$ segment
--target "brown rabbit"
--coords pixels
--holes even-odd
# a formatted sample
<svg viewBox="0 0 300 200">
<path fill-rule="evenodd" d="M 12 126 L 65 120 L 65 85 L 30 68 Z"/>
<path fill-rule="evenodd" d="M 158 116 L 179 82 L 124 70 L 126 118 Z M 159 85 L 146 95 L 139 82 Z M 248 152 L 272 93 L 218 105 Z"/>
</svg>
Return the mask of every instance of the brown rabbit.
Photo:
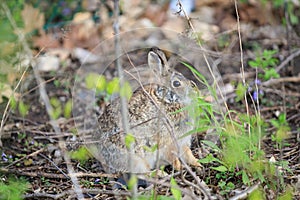
<svg viewBox="0 0 300 200">
<path fill-rule="evenodd" d="M 179 170 L 181 166 L 180 158 L 188 164 L 200 167 L 190 148 L 191 142 L 191 135 L 185 134 L 193 129 L 193 118 L 190 114 L 194 100 L 199 92 L 196 86 L 192 81 L 187 79 L 180 73 L 171 69 L 163 52 L 157 48 L 152 48 L 148 54 L 148 66 L 156 77 L 154 83 L 139 87 L 128 101 L 128 121 L 130 129 L 130 134 L 133 139 L 133 153 L 130 155 L 129 151 L 125 144 L 126 133 L 123 131 L 122 124 L 119 99 L 115 99 L 105 109 L 103 113 L 99 118 L 99 128 L 92 136 L 94 143 L 91 147 L 92 152 L 96 158 L 100 160 L 107 172 L 115 173 L 120 172 L 143 173 L 149 172 L 157 166 L 171 164 L 175 169 Z"/>
</svg>

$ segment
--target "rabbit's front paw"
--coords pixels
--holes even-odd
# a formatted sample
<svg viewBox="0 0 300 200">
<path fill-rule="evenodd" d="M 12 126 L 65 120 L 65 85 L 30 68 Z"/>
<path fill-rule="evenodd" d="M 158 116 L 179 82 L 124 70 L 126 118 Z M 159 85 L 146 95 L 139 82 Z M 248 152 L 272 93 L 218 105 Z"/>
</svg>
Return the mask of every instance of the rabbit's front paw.
<svg viewBox="0 0 300 200">
<path fill-rule="evenodd" d="M 199 163 L 197 158 L 195 158 L 190 148 L 191 147 L 186 146 L 182 149 L 184 150 L 184 159 L 187 163 L 188 164 L 195 167 L 200 168 L 202 168 L 202 165 Z"/>
<path fill-rule="evenodd" d="M 172 165 L 175 169 L 179 171 L 180 169 L 181 171 L 181 163 L 179 159 L 177 158 L 175 158 L 172 164 Z"/>
</svg>

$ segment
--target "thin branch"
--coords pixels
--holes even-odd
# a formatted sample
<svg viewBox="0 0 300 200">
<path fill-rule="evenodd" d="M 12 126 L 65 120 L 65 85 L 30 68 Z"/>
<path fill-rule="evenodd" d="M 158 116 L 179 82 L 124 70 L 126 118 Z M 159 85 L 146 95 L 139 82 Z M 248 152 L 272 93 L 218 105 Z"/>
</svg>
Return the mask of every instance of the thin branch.
<svg viewBox="0 0 300 200">
<path fill-rule="evenodd" d="M 240 68 L 242 79 L 243 84 L 246 88 L 246 84 L 245 73 L 244 67 L 243 50 L 241 35 L 240 20 L 238 9 L 237 0 L 234 1 L 235 6 L 235 10 L 237 19 L 237 28 L 239 40 L 240 53 L 241 69 Z M 244 97 L 247 115 L 248 117 L 249 115 L 249 107 L 247 99 L 246 92 L 244 96 Z M 250 133 L 250 126 L 248 126 L 249 128 L 249 135 Z"/>
<path fill-rule="evenodd" d="M 260 183 L 258 183 L 254 185 L 245 190 L 241 193 L 235 196 L 230 198 L 229 200 L 234 200 L 245 199 L 255 190 L 259 187 Z"/>
<path fill-rule="evenodd" d="M 289 56 L 277 67 L 276 66 L 276 70 L 275 68 L 276 72 L 278 72 L 284 67 L 292 60 L 296 57 L 298 57 L 300 54 L 300 49 L 296 51 Z"/>
<path fill-rule="evenodd" d="M 23 196 L 25 199 L 30 198 L 30 199 L 35 198 L 42 198 L 61 199 L 66 199 L 66 196 L 74 195 L 74 191 L 72 190 L 68 190 L 57 194 L 51 194 L 39 192 L 31 194 L 27 194 Z M 119 191 L 121 190 L 116 191 L 100 189 L 82 189 L 83 193 L 90 194 L 104 194 L 111 195 L 119 197 L 122 196 L 126 197 L 130 197 L 130 193 L 126 191 Z"/>
<path fill-rule="evenodd" d="M 43 79 L 41 77 L 37 68 L 37 65 L 33 58 L 33 56 L 29 46 L 26 41 L 25 38 L 23 31 L 18 28 L 10 12 L 10 11 L 5 3 L 2 3 L 2 7 L 3 7 L 10 22 L 14 30 L 15 30 L 19 40 L 21 43 L 27 56 L 30 61 L 30 65 L 31 65 L 34 72 L 35 78 L 38 84 L 40 85 L 39 90 L 41 98 L 43 101 L 45 105 L 47 113 L 51 120 L 50 123 L 52 126 L 54 130 L 57 135 L 61 135 L 62 134 L 57 121 L 52 117 L 53 109 L 50 103 L 50 101 L 45 88 L 45 83 Z M 75 192 L 77 196 L 78 199 L 84 199 L 80 185 L 76 176 L 74 176 L 74 169 L 72 165 L 71 166 L 71 161 L 69 156 L 66 151 L 66 146 L 64 141 L 60 138 L 59 145 L 63 153 L 64 157 L 70 177 L 74 185 Z"/>
<path fill-rule="evenodd" d="M 117 69 L 120 82 L 119 81 L 120 91 L 121 91 L 123 86 L 125 82 L 124 78 L 124 74 L 122 66 L 121 57 L 120 37 L 119 28 L 119 11 L 120 13 L 119 6 L 119 0 L 114 0 L 114 22 L 113 26 L 115 37 L 114 36 L 115 42 L 115 54 L 116 60 L 115 62 Z M 122 123 L 123 129 L 125 133 L 126 134 L 130 133 L 130 130 L 128 116 L 128 111 L 127 100 L 125 96 L 120 94 L 121 111 Z M 129 171 L 131 171 L 132 172 L 134 167 L 133 164 L 131 155 L 133 155 L 134 151 L 133 146 L 133 142 L 130 146 L 128 159 L 129 167 Z M 132 194 L 132 198 L 135 199 L 137 195 L 137 185 L 135 184 L 132 188 L 131 192 Z"/>
<path fill-rule="evenodd" d="M 216 86 L 218 91 L 220 95 L 223 100 L 224 104 L 225 107 L 231 122 L 232 124 L 233 118 L 232 120 L 231 113 L 230 114 L 229 109 L 224 96 L 218 83 L 216 77 L 213 72 L 212 68 L 205 53 L 203 46 L 201 45 L 199 36 L 196 33 L 195 29 L 191 20 L 187 14 L 180 0 L 178 0 L 178 4 L 181 12 L 182 11 L 184 15 L 184 16 L 186 19 L 190 28 L 192 29 L 193 33 L 195 33 L 196 39 L 197 37 L 198 44 L 203 52 L 203 57 L 211 75 L 213 78 L 215 84 L 216 82 Z M 222 114 L 223 115 L 224 115 L 223 111 Z"/>
<path fill-rule="evenodd" d="M 267 81 L 262 83 L 263 86 L 269 86 L 285 82 L 292 82 L 297 83 L 295 82 L 300 82 L 300 76 L 295 76 L 297 77 L 285 77 L 273 79 L 271 79 Z"/>
</svg>

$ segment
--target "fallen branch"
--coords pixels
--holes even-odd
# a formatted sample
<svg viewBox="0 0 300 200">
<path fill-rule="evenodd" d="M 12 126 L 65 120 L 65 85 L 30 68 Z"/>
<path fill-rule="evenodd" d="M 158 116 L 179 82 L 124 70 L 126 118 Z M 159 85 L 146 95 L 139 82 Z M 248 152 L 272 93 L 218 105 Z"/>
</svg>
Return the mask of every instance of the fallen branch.
<svg viewBox="0 0 300 200">
<path fill-rule="evenodd" d="M 276 70 L 275 68 L 276 72 L 278 72 L 284 67 L 292 60 L 296 57 L 299 56 L 300 56 L 300 49 L 296 51 L 289 56 L 277 67 L 276 66 Z"/>
<path fill-rule="evenodd" d="M 246 199 L 249 195 L 251 193 L 259 187 L 260 183 L 258 183 L 254 185 L 245 190 L 241 193 L 236 195 L 236 196 L 230 198 L 229 200 L 235 200 Z"/>
<path fill-rule="evenodd" d="M 263 86 L 269 86 L 285 82 L 300 82 L 300 76 L 296 76 L 298 77 L 284 77 L 275 79 L 271 79 L 267 81 L 262 83 Z"/>
<path fill-rule="evenodd" d="M 69 176 L 66 176 L 62 174 L 50 173 L 45 172 L 41 172 L 41 169 L 38 170 L 40 171 L 35 172 L 31 172 L 23 171 L 27 169 L 26 168 L 18 169 L 14 169 L 0 168 L 0 172 L 2 173 L 9 174 L 15 174 L 23 176 L 32 177 L 43 177 L 51 179 L 61 179 L 66 180 L 64 179 L 69 179 Z M 115 178 L 119 175 L 115 174 L 96 173 L 84 173 L 78 172 L 80 173 L 74 173 L 75 176 L 79 178 L 86 178 L 84 177 L 93 178 L 97 178 L 101 177 L 110 178 Z"/>
<path fill-rule="evenodd" d="M 22 197 L 25 198 L 42 198 L 61 199 L 66 199 L 65 196 L 75 195 L 74 191 L 72 190 L 68 190 L 61 193 L 57 194 L 39 193 L 27 194 Z M 116 191 L 99 189 L 82 189 L 82 192 L 86 194 L 91 194 L 95 195 L 100 194 L 104 194 L 118 196 L 118 197 L 123 196 L 130 197 L 130 193 L 126 191 L 119 191 L 121 190 Z"/>
</svg>

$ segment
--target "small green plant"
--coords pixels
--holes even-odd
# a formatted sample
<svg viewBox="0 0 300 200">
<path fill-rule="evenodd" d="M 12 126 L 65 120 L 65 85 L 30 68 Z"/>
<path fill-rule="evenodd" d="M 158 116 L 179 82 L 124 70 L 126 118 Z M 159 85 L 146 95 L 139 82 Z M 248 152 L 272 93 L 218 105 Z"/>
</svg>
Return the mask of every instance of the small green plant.
<svg viewBox="0 0 300 200">
<path fill-rule="evenodd" d="M 72 151 L 70 152 L 70 156 L 72 159 L 79 160 L 81 164 L 86 164 L 84 163 L 88 161 L 88 159 L 92 158 L 92 156 L 86 147 L 83 146 L 81 147 L 77 150 L 76 151 Z"/>
<path fill-rule="evenodd" d="M 290 132 L 290 128 L 288 123 L 286 119 L 286 115 L 285 113 L 281 113 L 278 117 L 277 119 L 271 119 L 270 122 L 277 130 L 276 130 L 275 134 L 272 135 L 272 140 L 277 142 L 280 146 L 280 148 L 284 139 L 288 138 Z"/>
<path fill-rule="evenodd" d="M 44 185 L 47 186 L 51 186 L 51 183 L 49 179 L 42 176 L 41 179 L 42 183 L 46 184 Z"/>
<path fill-rule="evenodd" d="M 68 119 L 69 118 L 71 117 L 72 111 L 72 101 L 70 98 L 66 103 L 64 107 L 64 117 Z"/>
<path fill-rule="evenodd" d="M 29 108 L 29 106 L 22 101 L 19 101 L 18 106 L 19 113 L 20 113 L 23 118 L 26 114 L 27 115 Z"/>
<path fill-rule="evenodd" d="M 226 182 L 222 180 L 218 182 L 218 187 L 221 189 L 220 194 L 224 195 L 225 194 L 229 193 L 231 191 L 235 188 L 235 185 L 231 182 L 227 182 L 226 184 Z"/>
<path fill-rule="evenodd" d="M 272 78 L 279 78 L 280 76 L 276 70 L 275 71 L 275 67 L 279 61 L 278 60 L 278 59 L 273 56 L 279 51 L 275 50 L 264 50 L 262 54 L 257 56 L 255 59 L 256 60 L 249 61 L 248 63 L 251 67 L 256 68 L 262 69 L 264 73 L 262 74 L 258 74 L 259 78 L 263 78 L 264 80 L 268 80 Z"/>
<path fill-rule="evenodd" d="M 94 186 L 94 182 L 87 180 L 81 180 L 80 183 L 82 185 L 86 188 L 92 188 Z"/>
<path fill-rule="evenodd" d="M 175 179 L 172 177 L 170 182 L 171 184 L 171 192 L 173 196 L 175 199 L 176 200 L 181 200 L 182 194 L 181 196 L 181 192 Z"/>
<path fill-rule="evenodd" d="M 50 99 L 50 103 L 53 109 L 51 113 L 50 114 L 53 119 L 58 119 L 62 113 L 62 106 L 59 100 L 58 99 L 58 98 L 53 97 Z"/>
<path fill-rule="evenodd" d="M 12 178 L 5 182 L 1 180 L 0 183 L 0 199 L 13 200 L 19 200 L 23 199 L 22 195 L 24 194 L 29 187 L 29 184 L 23 179 L 12 179 Z"/>
<path fill-rule="evenodd" d="M 299 19 L 297 15 L 294 13 L 298 12 L 296 10 L 295 2 L 294 4 L 293 0 L 272 0 L 271 2 L 275 8 L 284 8 L 286 13 L 288 14 L 288 19 L 292 25 L 297 25 L 299 23 Z M 283 23 L 286 24 L 286 18 L 283 18 Z"/>
</svg>

